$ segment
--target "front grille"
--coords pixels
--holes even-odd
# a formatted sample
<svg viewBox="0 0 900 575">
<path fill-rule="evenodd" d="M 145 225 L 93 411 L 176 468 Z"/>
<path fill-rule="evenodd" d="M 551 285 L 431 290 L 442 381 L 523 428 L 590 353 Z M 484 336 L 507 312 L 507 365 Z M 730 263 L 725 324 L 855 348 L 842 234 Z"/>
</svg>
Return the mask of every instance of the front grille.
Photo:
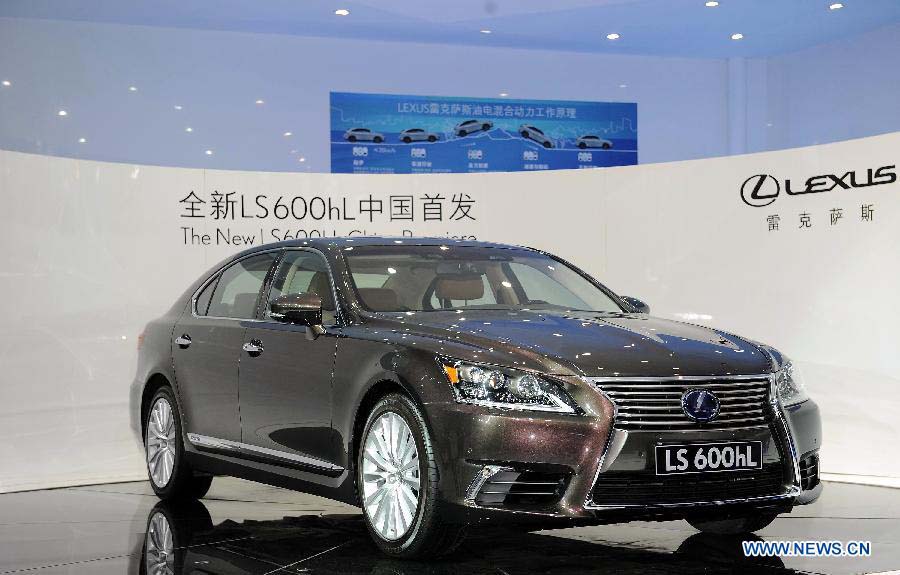
<svg viewBox="0 0 900 575">
<path fill-rule="evenodd" d="M 630 430 L 668 431 L 673 430 L 724 429 L 766 425 L 773 418 L 768 404 L 769 390 L 769 380 L 765 377 L 754 379 L 713 378 L 700 380 L 630 380 L 626 382 L 604 381 L 597 385 L 617 406 L 616 428 Z M 688 418 L 683 411 L 681 400 L 684 392 L 691 389 L 705 389 L 716 395 L 720 402 L 720 414 L 711 422 L 699 423 Z"/>
<path fill-rule="evenodd" d="M 783 494 L 785 490 L 785 472 L 781 463 L 769 463 L 759 470 L 658 476 L 645 473 L 627 472 L 608 472 L 600 474 L 592 491 L 593 503 L 597 505 L 646 505 L 678 503 L 698 503 L 762 497 Z"/>
<path fill-rule="evenodd" d="M 501 470 L 487 479 L 478 492 L 474 502 L 481 506 L 497 506 L 523 508 L 548 507 L 558 502 L 565 490 L 570 474 L 557 472 Z"/>
<path fill-rule="evenodd" d="M 802 490 L 808 490 L 812 489 L 818 485 L 820 480 L 819 475 L 819 459 L 818 452 L 813 452 L 802 457 L 799 463 L 801 486 Z"/>
</svg>

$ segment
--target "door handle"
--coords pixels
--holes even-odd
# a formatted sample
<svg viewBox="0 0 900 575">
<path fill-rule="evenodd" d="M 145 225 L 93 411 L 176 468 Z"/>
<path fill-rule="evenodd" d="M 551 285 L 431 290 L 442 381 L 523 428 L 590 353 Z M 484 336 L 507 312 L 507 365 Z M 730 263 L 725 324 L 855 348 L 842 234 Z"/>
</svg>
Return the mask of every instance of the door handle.
<svg viewBox="0 0 900 575">
<path fill-rule="evenodd" d="M 254 339 L 249 342 L 243 344 L 242 349 L 252 356 L 257 356 L 261 354 L 264 350 L 261 340 Z"/>
<path fill-rule="evenodd" d="M 180 348 L 185 349 L 191 345 L 192 341 L 189 335 L 184 334 L 174 339 L 174 343 L 178 345 Z"/>
</svg>

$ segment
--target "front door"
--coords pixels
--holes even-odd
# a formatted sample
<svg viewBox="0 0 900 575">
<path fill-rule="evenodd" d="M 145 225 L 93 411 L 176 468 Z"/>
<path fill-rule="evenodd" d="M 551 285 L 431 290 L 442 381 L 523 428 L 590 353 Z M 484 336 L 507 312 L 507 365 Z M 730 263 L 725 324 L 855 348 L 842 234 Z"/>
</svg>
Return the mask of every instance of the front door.
<svg viewBox="0 0 900 575">
<path fill-rule="evenodd" d="M 228 267 L 201 290 L 190 310 L 186 310 L 173 332 L 172 350 L 177 384 L 184 417 L 185 432 L 208 439 L 240 440 L 240 419 L 238 395 L 238 367 L 247 321 L 255 317 L 260 293 L 266 276 L 275 260 L 276 252 L 269 252 L 242 259 Z"/>
<path fill-rule="evenodd" d="M 323 303 L 323 321 L 327 332 L 314 339 L 308 336 L 306 326 L 282 323 L 271 318 L 268 303 L 260 311 L 259 321 L 250 325 L 243 336 L 247 349 L 242 352 L 240 362 L 240 385 L 242 442 L 264 455 L 310 467 L 328 469 L 340 444 L 332 435 L 331 420 L 332 374 L 338 337 L 334 294 L 328 267 L 323 256 L 313 250 L 296 249 L 286 251 L 274 275 L 266 302 L 270 302 L 281 295 L 311 292 L 321 296 Z"/>
</svg>

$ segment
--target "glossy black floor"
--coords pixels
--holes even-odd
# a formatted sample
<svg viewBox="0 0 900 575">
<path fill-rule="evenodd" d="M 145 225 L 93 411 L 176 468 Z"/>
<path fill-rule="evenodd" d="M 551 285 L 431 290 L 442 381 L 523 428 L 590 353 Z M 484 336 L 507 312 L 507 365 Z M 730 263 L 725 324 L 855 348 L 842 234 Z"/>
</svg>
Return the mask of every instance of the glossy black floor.
<svg viewBox="0 0 900 575">
<path fill-rule="evenodd" d="M 453 556 L 431 563 L 402 562 L 382 557 L 368 539 L 357 509 L 326 500 L 229 478 L 218 478 L 203 502 L 175 507 L 159 504 L 146 483 L 127 483 L 0 495 L 0 573 L 81 574 L 143 573 L 147 543 L 154 544 L 176 550 L 160 560 L 149 573 L 236 574 L 358 573 L 427 574 L 626 573 L 872 573 L 900 569 L 900 490 L 829 483 L 821 501 L 781 518 L 759 534 L 764 539 L 871 540 L 872 556 L 866 559 L 834 558 L 801 559 L 788 557 L 756 560 L 744 559 L 739 543 L 697 534 L 685 522 L 637 523 L 526 533 L 499 531 L 476 533 Z M 167 545 L 165 524 L 171 527 L 171 542 Z"/>
</svg>

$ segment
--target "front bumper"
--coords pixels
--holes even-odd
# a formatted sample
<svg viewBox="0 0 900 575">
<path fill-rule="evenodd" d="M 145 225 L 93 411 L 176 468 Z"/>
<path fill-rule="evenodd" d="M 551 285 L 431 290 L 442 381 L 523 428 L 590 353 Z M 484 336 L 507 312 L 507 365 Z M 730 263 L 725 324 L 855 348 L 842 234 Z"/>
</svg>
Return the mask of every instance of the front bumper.
<svg viewBox="0 0 900 575">
<path fill-rule="evenodd" d="M 464 404 L 431 404 L 428 411 L 433 433 L 437 438 L 443 500 L 447 512 L 467 522 L 538 518 L 597 522 L 649 518 L 679 518 L 727 508 L 738 511 L 744 507 L 790 510 L 791 506 L 815 502 L 823 488 L 818 480 L 818 451 L 821 441 L 821 426 L 818 408 L 812 400 L 786 409 L 773 405 L 773 417 L 767 424 L 739 429 L 715 430 L 647 431 L 624 430 L 615 427 L 616 407 L 609 399 L 584 385 L 575 400 L 586 409 L 586 416 L 492 409 Z M 762 440 L 765 477 L 760 477 L 759 489 L 726 485 L 719 490 L 698 488 L 694 475 L 681 483 L 656 483 L 654 449 L 657 444 L 703 443 L 730 440 Z"/>
</svg>

